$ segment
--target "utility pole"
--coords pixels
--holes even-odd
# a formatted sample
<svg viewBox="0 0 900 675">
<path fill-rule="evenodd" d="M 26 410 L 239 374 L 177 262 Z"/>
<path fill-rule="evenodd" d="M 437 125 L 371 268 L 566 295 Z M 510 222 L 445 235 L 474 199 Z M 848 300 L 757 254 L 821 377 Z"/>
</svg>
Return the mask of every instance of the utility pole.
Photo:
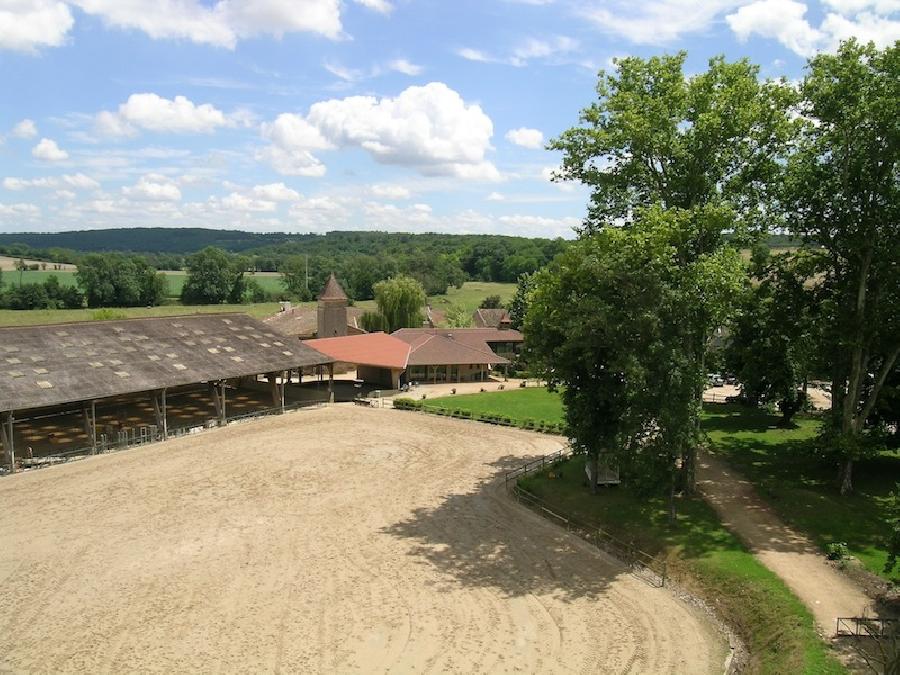
<svg viewBox="0 0 900 675">
<path fill-rule="evenodd" d="M 309 290 L 309 282 L 308 259 L 308 254 L 305 254 L 305 286 L 308 293 Z"/>
</svg>

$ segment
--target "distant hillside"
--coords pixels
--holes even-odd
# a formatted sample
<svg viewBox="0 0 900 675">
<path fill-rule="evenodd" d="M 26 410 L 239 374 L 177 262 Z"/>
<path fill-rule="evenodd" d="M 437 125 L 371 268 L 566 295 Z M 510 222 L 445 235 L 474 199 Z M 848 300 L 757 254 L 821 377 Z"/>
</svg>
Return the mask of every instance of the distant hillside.
<svg viewBox="0 0 900 675">
<path fill-rule="evenodd" d="M 312 235 L 291 236 L 284 233 L 262 234 L 239 231 L 191 228 L 117 228 L 102 230 L 74 231 L 55 233 L 0 234 L 0 246 L 21 244 L 33 249 L 65 249 L 83 252 L 106 252 L 110 251 L 183 254 L 197 251 L 208 246 L 214 246 L 234 252 L 272 245 Z"/>
</svg>

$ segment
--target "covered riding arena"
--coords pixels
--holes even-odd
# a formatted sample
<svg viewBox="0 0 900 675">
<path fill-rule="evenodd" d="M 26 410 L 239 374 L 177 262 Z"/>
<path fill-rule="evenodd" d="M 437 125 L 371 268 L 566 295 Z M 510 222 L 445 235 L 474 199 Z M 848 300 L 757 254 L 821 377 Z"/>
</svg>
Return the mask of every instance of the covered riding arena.
<svg viewBox="0 0 900 675">
<path fill-rule="evenodd" d="M 333 360 L 309 347 L 275 334 L 264 324 L 240 313 L 77 323 L 0 329 L 0 414 L 0 437 L 6 469 L 27 468 L 49 455 L 82 450 L 94 452 L 110 446 L 161 439 L 188 429 L 219 425 L 237 417 L 329 399 Z M 298 387 L 304 372 L 320 374 L 312 382 Z"/>
</svg>

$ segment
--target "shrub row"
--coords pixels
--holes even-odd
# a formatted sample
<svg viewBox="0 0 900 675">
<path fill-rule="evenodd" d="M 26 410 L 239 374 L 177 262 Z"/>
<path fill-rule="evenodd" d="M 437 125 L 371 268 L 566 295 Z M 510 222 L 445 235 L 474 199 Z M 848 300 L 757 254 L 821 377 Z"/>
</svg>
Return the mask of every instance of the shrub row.
<svg viewBox="0 0 900 675">
<path fill-rule="evenodd" d="M 526 419 L 522 420 L 512 418 L 508 416 L 492 413 L 474 412 L 470 410 L 449 408 L 431 405 L 426 405 L 423 401 L 406 398 L 399 398 L 394 400 L 393 405 L 394 409 L 415 410 L 437 415 L 472 420 L 495 425 L 515 427 L 551 434 L 565 434 L 565 424 L 559 423 L 547 422 L 543 420 Z"/>
</svg>

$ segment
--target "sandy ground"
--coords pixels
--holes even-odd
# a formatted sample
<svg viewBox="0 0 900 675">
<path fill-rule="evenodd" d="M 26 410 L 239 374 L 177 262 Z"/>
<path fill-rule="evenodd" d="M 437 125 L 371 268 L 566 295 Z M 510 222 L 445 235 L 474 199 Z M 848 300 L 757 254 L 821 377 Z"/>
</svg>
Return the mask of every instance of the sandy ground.
<svg viewBox="0 0 900 675">
<path fill-rule="evenodd" d="M 0 256 L 0 271 L 15 271 L 19 258 L 4 256 Z M 46 263 L 47 267 L 47 271 L 53 271 L 54 264 L 46 261 L 39 261 L 26 258 L 23 261 L 28 265 L 30 265 Z M 69 271 L 76 271 L 77 267 L 71 264 L 61 263 L 59 266 L 60 270 Z"/>
<path fill-rule="evenodd" d="M 871 606 L 873 602 L 852 580 L 833 568 L 812 542 L 783 523 L 759 497 L 749 482 L 719 460 L 707 454 L 702 454 L 699 459 L 698 486 L 719 514 L 724 524 L 741 538 L 764 565 L 777 574 L 812 612 L 822 636 L 831 636 L 835 633 L 837 617 L 876 616 Z"/>
<path fill-rule="evenodd" d="M 558 448 L 555 438 L 449 419 L 345 405 L 255 421 L 159 444 L 0 480 L 0 580 L 0 671 L 67 671 L 536 672 L 721 673 L 727 649 L 721 637 L 703 617 L 663 589 L 652 588 L 582 542 L 508 499 L 492 478 L 521 459 Z"/>
</svg>

